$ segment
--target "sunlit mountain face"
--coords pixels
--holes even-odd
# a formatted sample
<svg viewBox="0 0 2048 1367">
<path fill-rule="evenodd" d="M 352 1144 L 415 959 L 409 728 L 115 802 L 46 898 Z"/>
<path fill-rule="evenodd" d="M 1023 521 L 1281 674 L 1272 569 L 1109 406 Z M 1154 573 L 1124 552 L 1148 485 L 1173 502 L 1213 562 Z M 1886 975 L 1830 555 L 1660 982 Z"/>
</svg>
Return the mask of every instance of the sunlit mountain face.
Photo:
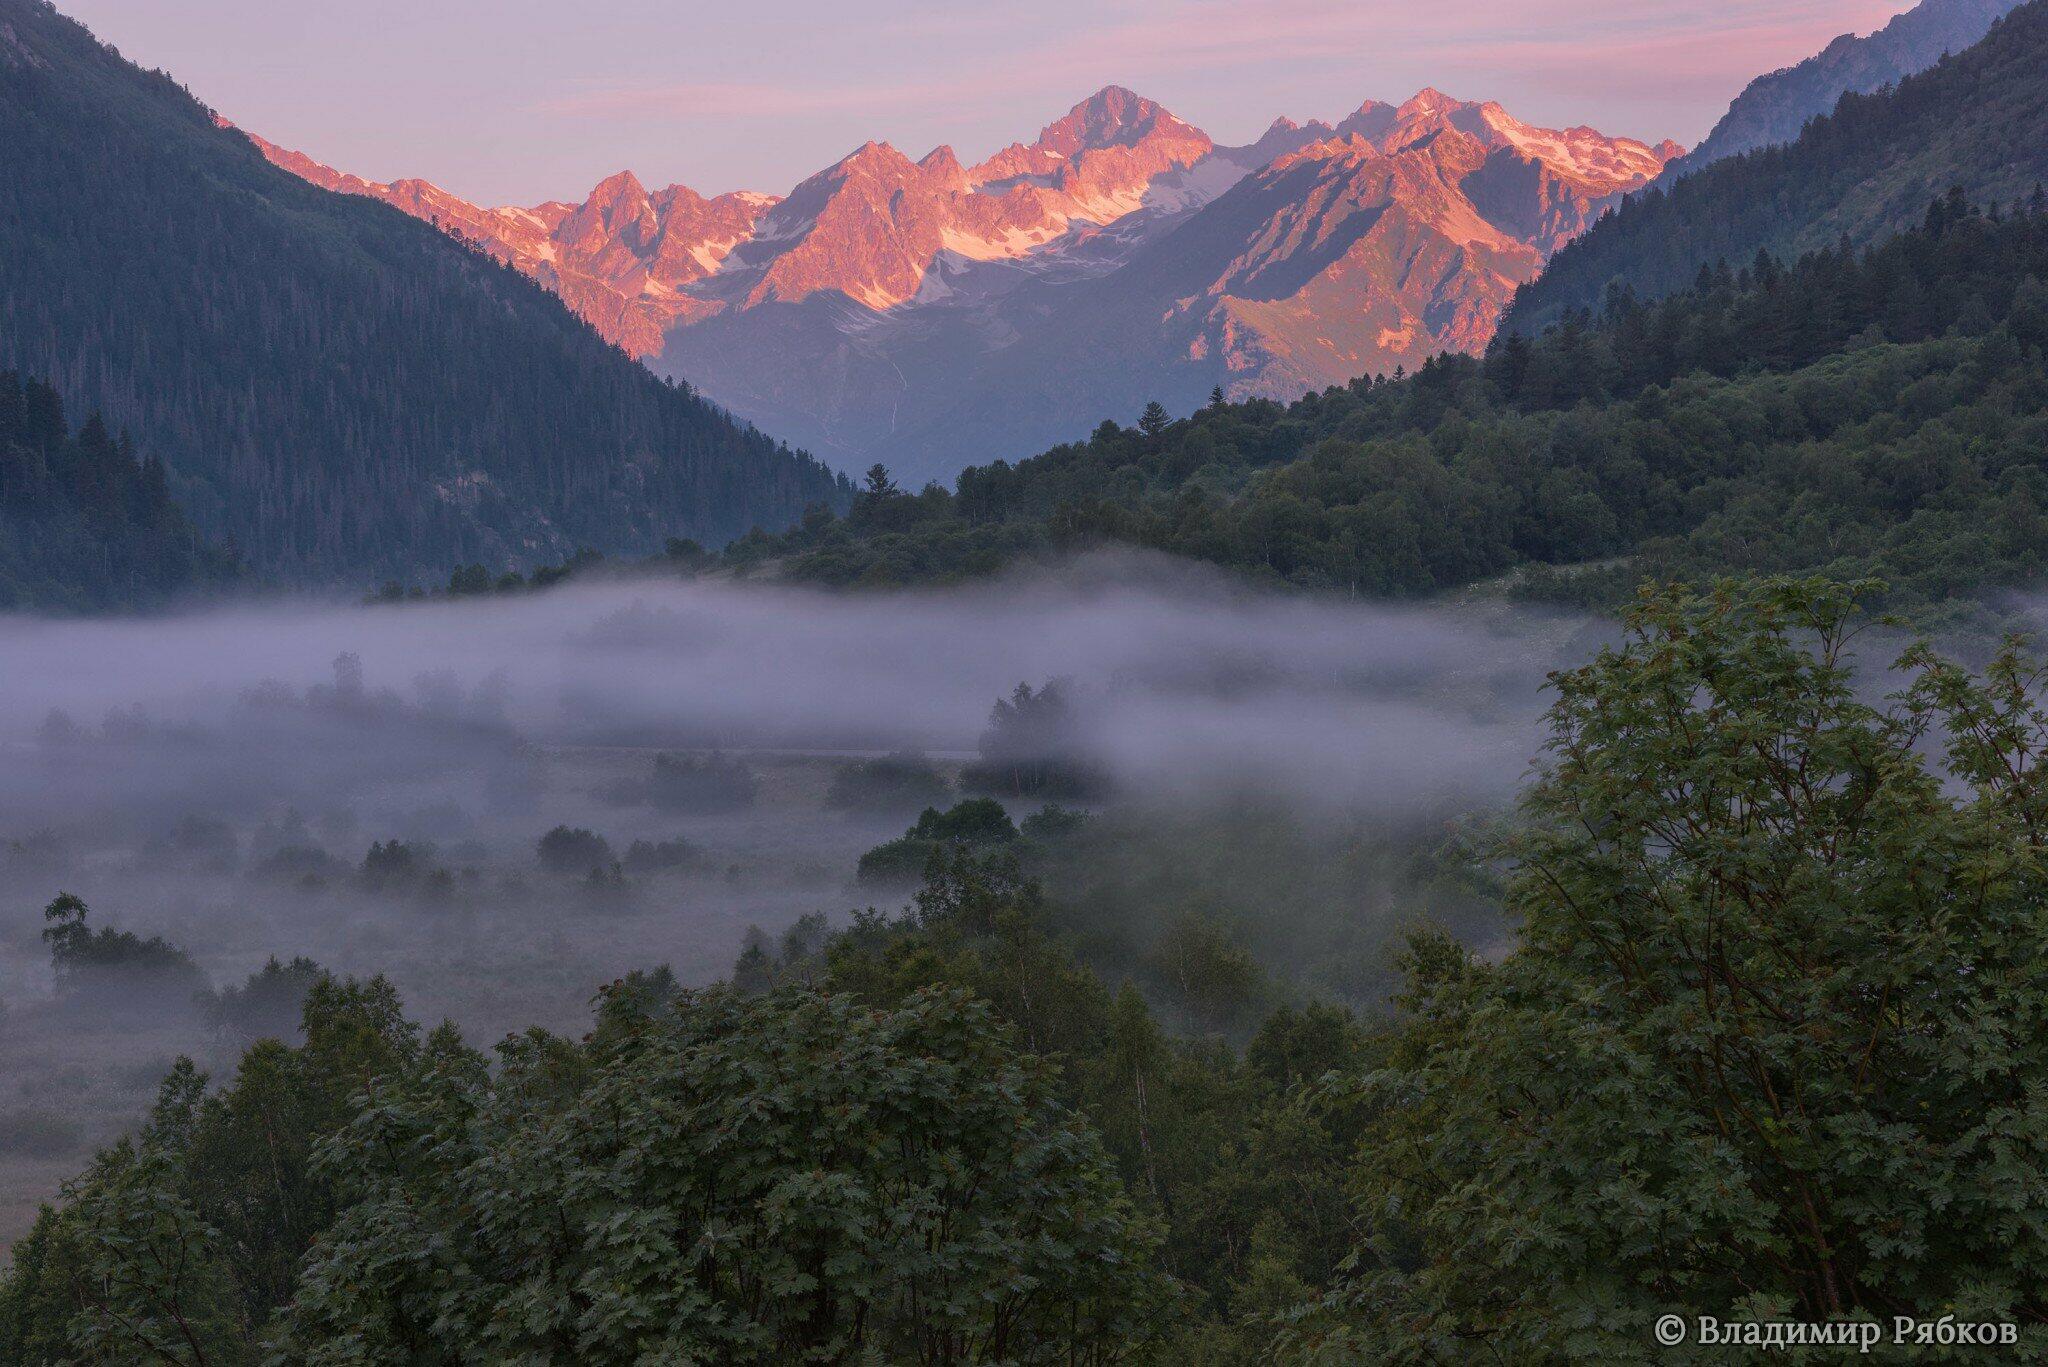
<svg viewBox="0 0 2048 1367">
<path fill-rule="evenodd" d="M 1279 119 L 1253 144 L 1226 147 L 1149 99 L 1109 86 L 1038 132 L 970 167 L 945 145 L 915 159 L 884 142 L 869 142 L 780 196 L 742 191 L 708 198 L 682 185 L 650 191 L 628 171 L 607 178 L 583 202 L 480 208 L 421 180 L 370 183 L 256 138 L 271 160 L 326 188 L 376 197 L 471 240 L 550 286 L 610 341 L 782 436 L 850 468 L 879 458 L 912 479 L 949 476 L 971 461 L 1026 454 L 1156 398 L 1181 411 L 1210 395 L 1283 397 L 1420 362 L 1441 350 L 1483 348 L 1516 287 L 1622 194 L 1651 181 L 1682 147 L 1524 124 L 1497 104 L 1462 101 L 1428 88 L 1398 106 L 1371 100 L 1336 124 Z"/>
</svg>

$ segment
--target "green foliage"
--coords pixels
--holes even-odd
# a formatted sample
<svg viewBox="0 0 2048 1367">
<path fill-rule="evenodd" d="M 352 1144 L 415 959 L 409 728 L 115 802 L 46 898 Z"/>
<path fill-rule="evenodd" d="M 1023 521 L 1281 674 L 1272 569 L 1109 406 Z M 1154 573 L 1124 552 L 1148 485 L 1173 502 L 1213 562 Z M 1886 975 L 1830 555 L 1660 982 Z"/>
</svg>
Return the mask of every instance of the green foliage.
<svg viewBox="0 0 2048 1367">
<path fill-rule="evenodd" d="M 75 435 L 69 431 L 61 399 L 53 387 L 0 370 L 0 609 L 68 610 L 159 605 L 179 595 L 224 585 L 237 573 L 232 557 L 208 544 L 194 531 L 169 494 L 165 466 L 153 455 L 138 458 L 126 434 L 114 439 L 97 415 L 88 419 Z"/>
<path fill-rule="evenodd" d="M 204 1004 L 208 1024 L 217 1031 L 246 1040 L 266 1037 L 284 1039 L 293 1037 L 299 1024 L 307 995 L 325 974 L 313 960 L 297 955 L 287 964 L 273 956 L 241 986 L 231 984 L 207 995 Z"/>
<path fill-rule="evenodd" d="M 560 875 L 586 876 L 595 870 L 608 870 L 616 861 L 611 845 L 604 837 L 587 829 L 558 825 L 539 838 L 536 848 L 537 858 L 544 871 Z"/>
<path fill-rule="evenodd" d="M 649 553 L 677 534 L 721 543 L 757 525 L 785 527 L 813 503 L 845 507 L 850 484 L 632 361 L 573 317 L 557 297 L 484 253 L 378 202 L 319 190 L 274 165 L 167 76 L 138 69 L 38 0 L 0 0 L 9 43 L 0 66 L 0 144 L 9 150 L 0 188 L 0 297 L 9 301 L 0 335 L 0 364 L 47 377 L 73 406 L 144 435 L 176 498 L 206 532 L 233 542 L 257 570 L 285 577 L 439 577 L 473 562 L 501 571 L 587 546 Z M 118 559 L 84 581 L 118 587 L 131 573 Z"/>
<path fill-rule="evenodd" d="M 1003 844 L 1017 839 L 1018 831 L 1000 802 L 990 798 L 974 798 L 961 801 L 944 812 L 927 806 L 908 833 L 911 838 L 939 843 L 958 842 L 974 845 Z"/>
<path fill-rule="evenodd" d="M 1065 808 L 1057 804 L 1048 804 L 1019 824 L 1019 832 L 1024 838 L 1042 844 L 1057 844 L 1077 835 L 1086 829 L 1089 819 L 1086 813 Z"/>
<path fill-rule="evenodd" d="M 66 1187 L 62 1206 L 45 1209 L 0 1286 L 0 1361 L 25 1364 L 96 1363 L 256 1364 L 269 1318 L 293 1295 L 301 1259 L 335 1215 L 333 1187 L 313 1168 L 312 1148 L 353 1114 L 353 1098 L 376 1076 L 404 1069 L 419 1049 L 415 1029 L 404 1020 L 388 983 L 343 981 L 322 976 L 305 993 L 301 1047 L 261 1039 L 246 1051 L 231 1085 L 211 1094 L 189 1059 L 177 1062 L 142 1133 L 103 1152 L 83 1175 Z"/>
<path fill-rule="evenodd" d="M 1918 648 L 1902 661 L 1910 679 L 1888 702 L 1864 701 L 1851 667 L 1853 589 L 1816 580 L 1646 595 L 1629 620 L 1628 642 L 1560 679 L 1548 768 L 1529 793 L 1509 904 L 1522 918 L 1522 947 L 1492 965 L 1439 938 L 1416 943 L 1404 1026 L 1384 1068 L 1358 1079 L 1354 1102 L 1371 1116 L 1353 1175 L 1367 1233 L 1352 1280 L 1304 1324 L 1294 1348 L 1348 1360 L 1432 1361 L 1475 1353 L 1513 1361 L 1648 1356 L 1650 1322 L 1662 1312 L 1811 1320 L 1903 1314 L 2039 1324 L 2048 1313 L 2048 1003 L 2038 949 L 2048 924 L 2042 841 L 2048 725 L 2039 671 L 2010 647 L 1977 679 Z"/>
<path fill-rule="evenodd" d="M 70 995 L 88 994 L 110 1003 L 182 1003 L 207 987 L 203 973 L 182 950 L 160 937 L 143 938 L 131 932 L 88 926 L 89 907 L 74 894 L 61 893 L 44 909 L 46 924 L 41 936 L 47 942 L 59 993 Z"/>
<path fill-rule="evenodd" d="M 1246 802 L 1195 815 L 1112 807 L 1057 840 L 1034 835 L 1035 819 L 1024 824 L 1036 847 L 1031 867 L 1047 888 L 1049 924 L 1071 936 L 1083 961 L 1113 979 L 1128 975 L 1149 993 L 1172 1024 L 1197 1030 L 1222 1029 L 1236 1039 L 1255 1022 L 1243 1010 L 1196 1009 L 1184 996 L 1166 941 L 1191 936 L 1209 951 L 1246 955 L 1271 982 L 1244 983 L 1245 1008 L 1264 1009 L 1275 991 L 1305 993 L 1377 1012 L 1399 987 L 1398 949 L 1410 933 L 1425 926 L 1447 931 L 1468 945 L 1493 950 L 1509 940 L 1497 878 L 1471 847 L 1473 834 L 1446 814 L 1336 828 L 1302 823 L 1294 812 Z"/>
<path fill-rule="evenodd" d="M 1280 1303 L 1282 1287 L 1321 1287 L 1347 1251 L 1350 1217 L 1342 1181 L 1354 1132 L 1311 1102 L 1301 1084 L 1327 1071 L 1363 1063 L 1369 1040 L 1346 1011 L 1328 1006 L 1277 1010 L 1257 1031 L 1242 1063 L 1221 1042 L 1176 1040 L 1132 985 L 1114 988 L 1076 956 L 1074 944 L 1054 930 L 1053 910 L 1038 884 L 1023 874 L 1014 844 L 979 852 L 956 844 L 934 855 L 912 911 L 893 922 L 867 912 L 838 933 L 786 943 L 778 960 L 756 939 L 737 966 L 760 988 L 778 981 L 807 983 L 881 1002 L 904 1001 L 936 986 L 965 988 L 990 1004 L 1032 1051 L 1061 1060 L 1060 1092 L 1096 1125 L 1133 1200 L 1166 1227 L 1165 1265 L 1197 1293 L 1164 1356 L 1209 1361 L 1257 1361 L 1269 1334 L 1261 1318 Z M 1163 999 L 1178 1015 L 1200 1014 L 1166 981 Z M 1189 974 L 1198 994 L 1210 989 L 1201 973 Z"/>
<path fill-rule="evenodd" d="M 880 885 L 913 884 L 924 877 L 933 857 L 952 844 L 979 849 L 1015 842 L 1019 832 L 1001 803 L 991 798 L 966 799 L 943 812 L 927 806 L 903 837 L 874 848 L 861 856 L 856 873 L 861 883 Z"/>
<path fill-rule="evenodd" d="M 1890 608 L 1920 610 L 2032 579 L 2048 568 L 2048 360 L 2048 202 L 1995 215 L 1943 198 L 1918 227 L 1864 251 L 1831 244 L 1788 266 L 1769 258 L 1701 273 L 1689 288 L 1653 304 L 1617 292 L 1597 319 L 1575 319 L 1537 339 L 1507 335 L 1483 358 L 1440 356 L 1402 383 L 1364 379 L 1284 406 L 1264 400 L 1207 407 L 1150 439 L 1108 424 L 1087 442 L 963 472 L 956 491 L 896 496 L 886 521 L 858 505 L 846 519 L 797 528 L 768 548 L 792 579 L 843 584 L 946 582 L 1089 546 L 1124 543 L 1213 562 L 1259 580 L 1369 595 L 1424 594 L 1495 578 L 1524 594 L 1604 607 L 1621 603 L 1643 576 L 1707 579 L 1727 573 L 1824 573 L 1837 578 L 1883 577 Z"/>
<path fill-rule="evenodd" d="M 1150 955 L 1150 967 L 1172 985 L 1175 994 L 1203 1026 L 1217 1030 L 1240 1022 L 1262 1005 L 1266 994 L 1265 974 L 1251 953 L 1234 939 L 1228 928 L 1212 918 L 1196 913 L 1183 913 L 1171 919 Z"/>
<path fill-rule="evenodd" d="M 327 1160 L 352 1202 L 308 1268 L 283 1347 L 298 1362 L 831 1360 L 1112 1362 L 1142 1346 L 1172 1288 L 1147 1266 L 1149 1237 L 1130 1213 L 1093 1135 L 1054 1101 L 1048 1067 L 1020 1052 L 985 1008 L 959 993 L 922 992 L 893 1010 L 874 1010 L 844 997 L 789 990 L 765 997 L 687 993 L 662 1010 L 613 995 L 584 1046 L 534 1033 L 506 1041 L 495 1073 L 451 1041 L 433 1046 L 415 1074 L 381 1086 Z"/>
<path fill-rule="evenodd" d="M 1131 811 L 1014 826 L 990 801 L 924 813 L 925 879 L 906 913 L 802 918 L 775 944 L 753 933 L 727 988 L 688 993 L 663 969 L 614 982 L 587 1037 L 515 1036 L 492 1068 L 445 1027 L 422 1046 L 385 986 L 313 983 L 301 1048 L 260 1040 L 216 1095 L 182 1064 L 143 1135 L 107 1151 L 20 1245 L 0 1293 L 0 1361 L 191 1361 L 183 1326 L 198 1326 L 212 1362 L 839 1360 L 1535 1361 L 1648 1359 L 1656 1316 L 2016 1319 L 2035 1358 L 2048 1312 L 2048 998 L 2039 949 L 2048 932 L 2048 671 L 2010 644 L 1977 677 L 1916 646 L 1881 698 L 1851 650 L 1870 585 L 1783 579 L 1646 592 L 1618 645 L 1558 679 L 1547 761 L 1499 850 L 1517 940 L 1476 953 L 1493 882 L 1463 854 L 1376 832 L 1345 852 L 1260 830 L 1254 814 L 1088 874 L 1088 862 L 1142 842 Z M 1383 936 L 1407 913 L 1446 924 L 1409 938 L 1399 1017 L 1378 1022 L 1290 994 L 1259 967 L 1269 944 L 1306 938 L 1288 895 L 1310 869 L 1332 889 L 1377 887 L 1388 907 L 1353 899 Z"/>
<path fill-rule="evenodd" d="M 1916 224 L 1928 200 L 1955 187 L 1975 202 L 2015 203 L 2035 193 L 2048 171 L 2048 8 L 2035 2 L 2009 12 L 1977 44 L 1915 75 L 1867 94 L 1845 93 L 1832 114 L 1808 122 L 1797 140 L 1713 163 L 1664 189 L 1640 192 L 1552 258 L 1539 278 L 1519 290 L 1504 327 L 1534 333 L 1581 310 L 1599 307 L 1617 281 L 1650 298 L 1688 287 L 1703 267 L 1750 260 L 1760 249 L 1790 259 L 1845 239 L 1861 244 Z"/>
</svg>

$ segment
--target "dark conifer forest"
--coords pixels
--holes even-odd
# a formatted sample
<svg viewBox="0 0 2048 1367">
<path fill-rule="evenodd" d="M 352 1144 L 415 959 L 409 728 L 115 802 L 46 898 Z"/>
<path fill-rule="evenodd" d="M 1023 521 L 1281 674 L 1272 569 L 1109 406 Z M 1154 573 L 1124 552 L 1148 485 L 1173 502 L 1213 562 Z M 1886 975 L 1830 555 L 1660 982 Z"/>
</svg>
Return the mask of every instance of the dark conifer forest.
<svg viewBox="0 0 2048 1367">
<path fill-rule="evenodd" d="M 1643 191 L 1557 254 L 1537 279 L 1521 289 L 1503 327 L 1533 335 L 1576 310 L 1598 309 L 1612 287 L 1654 298 L 1691 285 L 1702 267 L 1749 261 L 1761 249 L 1788 261 L 1844 240 L 1858 247 L 1917 222 L 1926 201 L 1957 185 L 1972 202 L 2012 202 L 2030 195 L 2048 169 L 2048 5 L 2024 4 L 1998 20 L 1983 41 L 1888 89 L 1843 96 L 1833 114 L 1810 121 L 1798 139 L 1714 163 L 1669 187 Z"/>
<path fill-rule="evenodd" d="M 0 370 L 0 609 L 65 611 L 158 604 L 219 588 L 236 577 L 233 556 L 199 536 L 169 495 L 164 465 L 152 452 L 139 452 L 126 432 L 114 436 L 96 414 L 71 431 L 59 394 L 45 383 Z"/>
<path fill-rule="evenodd" d="M 0 363 L 54 384 L 69 406 L 146 437 L 174 496 L 207 534 L 232 541 L 256 571 L 289 579 L 357 580 L 484 560 L 505 569 L 576 549 L 646 550 L 677 534 L 713 541 L 793 521 L 807 505 L 840 503 L 843 484 L 819 465 L 650 373 L 598 338 L 547 291 L 428 226 L 378 204 L 317 189 L 274 167 L 168 76 L 139 70 L 39 0 L 0 0 L 0 216 L 7 229 L 0 265 Z"/>
</svg>

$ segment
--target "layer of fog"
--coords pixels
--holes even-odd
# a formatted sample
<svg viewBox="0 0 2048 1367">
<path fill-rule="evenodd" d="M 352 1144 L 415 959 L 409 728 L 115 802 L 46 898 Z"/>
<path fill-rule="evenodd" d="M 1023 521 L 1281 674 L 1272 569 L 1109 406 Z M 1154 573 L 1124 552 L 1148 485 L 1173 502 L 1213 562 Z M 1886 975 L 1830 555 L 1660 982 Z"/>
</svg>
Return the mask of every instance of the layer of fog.
<svg viewBox="0 0 2048 1367">
<path fill-rule="evenodd" d="M 210 732 L 204 745 L 115 772 L 64 776 L 13 764 L 0 779 L 0 819 L 15 824 L 129 796 L 304 786 L 305 773 L 272 767 L 261 739 L 232 735 L 257 704 L 326 681 L 337 654 L 355 654 L 369 690 L 392 689 L 448 723 L 502 724 L 540 745 L 654 745 L 759 749 L 971 751 L 994 699 L 1019 682 L 1068 677 L 1086 700 L 1104 756 L 1128 783 L 1153 792 L 1249 783 L 1329 802 L 1410 803 L 1420 794 L 1499 794 L 1520 781 L 1544 670 L 1574 652 L 1554 628 L 1532 637 L 1527 620 L 1498 614 L 1429 612 L 1257 596 L 1146 560 L 1094 560 L 1065 575 L 933 593 L 844 596 L 725 584 L 618 584 L 518 597 L 371 608 L 278 604 L 145 621 L 0 621 L 0 741 L 21 753 L 56 709 L 83 725 L 179 726 Z M 349 754 L 301 756 L 366 770 L 417 767 L 416 754 L 362 754 L 353 735 Z M 266 761 L 255 774 L 236 767 L 254 755 Z"/>
<path fill-rule="evenodd" d="M 454 1017 L 479 1039 L 530 1023 L 574 1027 L 598 982 L 665 961 L 687 982 L 722 976 L 751 924 L 775 933 L 808 912 L 840 913 L 876 898 L 851 879 L 860 852 L 902 832 L 914 812 L 836 810 L 825 802 L 836 769 L 851 756 L 922 749 L 953 776 L 974 753 L 994 701 L 1020 684 L 1066 679 L 1086 746 L 1123 802 L 1172 810 L 1259 799 L 1316 822 L 1427 820 L 1508 800 L 1537 746 L 1545 673 L 1590 651 L 1594 627 L 1487 606 L 1418 610 L 1259 594 L 1146 557 L 1093 558 L 1058 573 L 945 591 L 852 595 L 711 582 L 616 582 L 529 595 L 371 607 L 291 600 L 144 620 L 0 620 L 0 1113 L 51 1094 L 89 1115 L 84 1138 L 96 1142 L 131 1122 L 159 1065 L 178 1050 L 232 1060 L 232 1042 L 206 1038 L 195 1020 L 60 1026 L 40 910 L 60 888 L 85 897 L 97 923 L 165 937 L 189 953 L 217 986 L 237 982 L 271 956 L 307 955 L 337 972 L 390 974 L 419 1018 Z M 655 753 L 709 750 L 744 756 L 760 791 L 750 807 L 682 812 L 640 799 Z M 602 886 L 537 868 L 535 839 L 560 824 L 596 830 L 622 855 L 632 843 L 688 842 L 690 859 Z M 436 882 L 379 887 L 361 869 L 371 841 L 430 842 Z M 76 1153 L 0 1172 L 26 1198 L 78 1164 Z M 0 1209 L 1 1243 L 22 1215 Z"/>
</svg>

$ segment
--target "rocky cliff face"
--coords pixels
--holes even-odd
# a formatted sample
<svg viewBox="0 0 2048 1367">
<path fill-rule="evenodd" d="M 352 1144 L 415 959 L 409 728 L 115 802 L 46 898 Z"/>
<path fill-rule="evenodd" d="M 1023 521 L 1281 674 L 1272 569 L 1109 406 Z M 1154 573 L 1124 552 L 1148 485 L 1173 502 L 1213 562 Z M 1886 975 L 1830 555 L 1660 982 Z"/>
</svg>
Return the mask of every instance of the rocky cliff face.
<svg viewBox="0 0 2048 1367">
<path fill-rule="evenodd" d="M 774 197 L 742 192 L 708 199 L 679 184 L 650 194 L 629 171 L 601 181 L 581 204 L 551 202 L 530 207 L 479 208 L 422 179 L 372 182 L 338 171 L 251 134 L 250 139 L 276 164 L 326 189 L 374 197 L 478 245 L 549 286 L 606 338 L 642 359 L 658 353 L 667 329 L 705 317 L 715 306 L 684 290 L 714 273 L 733 248 L 753 237 L 758 219 L 777 202 Z"/>
<path fill-rule="evenodd" d="M 1336 124 L 1277 120 L 1255 144 L 1229 148 L 1132 91 L 1108 87 L 1040 131 L 969 168 L 944 145 L 917 159 L 873 141 L 779 197 L 740 193 L 707 199 L 680 185 L 651 193 L 627 172 L 601 183 L 583 203 L 480 209 L 423 182 L 368 183 L 257 140 L 273 161 L 331 189 L 374 196 L 470 239 L 553 287 L 606 337 L 775 432 L 852 468 L 879 458 L 911 478 L 945 477 L 970 461 L 1027 452 L 1152 396 L 1292 394 L 1486 342 L 1514 289 L 1621 194 L 1649 182 L 1681 149 L 1575 129 L 1534 128 L 1499 107 L 1425 90 L 1399 106 L 1370 101 Z"/>
</svg>

